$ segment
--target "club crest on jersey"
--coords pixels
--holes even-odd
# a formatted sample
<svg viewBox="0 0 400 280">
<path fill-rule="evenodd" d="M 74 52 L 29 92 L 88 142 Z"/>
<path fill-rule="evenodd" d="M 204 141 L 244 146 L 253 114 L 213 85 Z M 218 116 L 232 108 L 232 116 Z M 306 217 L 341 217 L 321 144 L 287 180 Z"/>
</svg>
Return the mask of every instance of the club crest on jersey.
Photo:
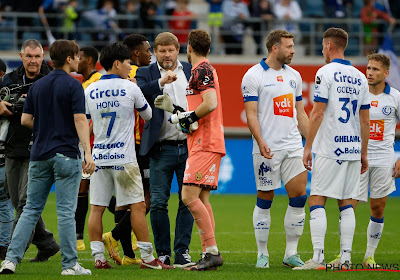
<svg viewBox="0 0 400 280">
<path fill-rule="evenodd" d="M 292 93 L 284 95 L 273 98 L 274 108 L 274 114 L 276 115 L 285 116 L 293 118 L 293 95 Z"/>
<path fill-rule="evenodd" d="M 371 107 L 378 107 L 378 101 L 371 101 Z"/>
<path fill-rule="evenodd" d="M 389 106 L 385 106 L 384 108 L 383 106 L 382 113 L 385 115 L 390 115 L 392 111 L 392 108 Z"/>
<path fill-rule="evenodd" d="M 277 81 L 279 82 L 283 82 L 283 77 L 281 76 L 277 76 Z"/>
<path fill-rule="evenodd" d="M 265 173 L 270 172 L 272 171 L 271 167 L 267 166 L 264 162 L 260 165 L 259 169 L 259 173 L 258 171 L 259 176 L 264 176 Z"/>
<path fill-rule="evenodd" d="M 195 176 L 196 180 L 199 181 L 201 180 L 203 176 L 201 172 L 199 171 L 198 171 Z"/>
<path fill-rule="evenodd" d="M 294 80 L 290 80 L 289 83 L 290 86 L 294 89 L 296 89 L 296 82 Z"/>
<path fill-rule="evenodd" d="M 242 86 L 242 93 L 245 94 L 249 94 L 250 93 L 246 86 Z"/>
<path fill-rule="evenodd" d="M 384 133 L 384 120 L 370 120 L 370 134 L 369 139 L 381 141 L 383 141 Z"/>
</svg>

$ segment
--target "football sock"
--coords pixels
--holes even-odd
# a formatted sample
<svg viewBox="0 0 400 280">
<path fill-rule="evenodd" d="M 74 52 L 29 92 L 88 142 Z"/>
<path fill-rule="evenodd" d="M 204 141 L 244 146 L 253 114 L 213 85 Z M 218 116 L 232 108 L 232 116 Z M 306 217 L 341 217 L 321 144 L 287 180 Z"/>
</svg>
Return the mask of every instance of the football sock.
<svg viewBox="0 0 400 280">
<path fill-rule="evenodd" d="M 205 205 L 205 206 L 210 217 L 212 228 L 215 233 L 215 223 L 214 216 L 211 204 L 209 203 Z"/>
<path fill-rule="evenodd" d="M 92 256 L 94 257 L 95 261 L 98 260 L 102 261 L 100 262 L 105 262 L 106 260 L 104 256 L 104 252 L 105 250 L 103 242 L 99 241 L 92 241 L 91 240 L 90 245 L 92 252 Z"/>
<path fill-rule="evenodd" d="M 215 235 L 215 223 L 212 207 L 210 203 L 206 204 L 205 205 L 205 206 L 209 214 L 212 226 L 212 228 Z M 202 252 L 206 252 L 206 248 L 204 242 L 202 244 Z"/>
<path fill-rule="evenodd" d="M 258 251 L 258 258 L 262 254 L 269 257 L 267 246 L 268 239 L 269 235 L 269 231 L 271 223 L 270 208 L 271 208 L 272 200 L 265 200 L 257 197 L 257 203 L 254 209 L 253 214 L 253 224 L 255 235 Z"/>
<path fill-rule="evenodd" d="M 313 257 L 313 262 L 320 263 L 324 262 L 324 241 L 327 228 L 327 221 L 326 214 L 324 206 L 320 205 L 315 205 L 310 208 L 310 226 L 311 236 L 313 247 L 314 252 Z"/>
<path fill-rule="evenodd" d="M 123 249 L 124 255 L 131 258 L 135 258 L 135 254 L 132 248 L 131 237 L 131 232 L 132 228 L 130 218 L 130 213 L 132 212 L 125 210 L 116 210 L 115 213 L 114 218 L 115 216 L 115 221 L 117 224 L 113 230 L 111 232 L 114 239 L 119 240 Z"/>
<path fill-rule="evenodd" d="M 305 220 L 305 210 L 304 206 L 306 201 L 307 196 L 298 196 L 300 197 L 289 198 L 290 201 L 287 209 L 284 221 L 285 230 L 286 234 L 286 245 L 285 256 L 289 257 L 297 254 L 298 241 L 303 232 Z"/>
<path fill-rule="evenodd" d="M 77 206 L 75 214 L 76 228 L 77 239 L 83 239 L 84 228 L 86 219 L 86 217 L 88 210 L 88 193 L 79 193 L 78 195 Z"/>
<path fill-rule="evenodd" d="M 355 229 L 356 223 L 354 211 L 352 205 L 347 205 L 339 208 L 340 212 L 339 228 L 340 236 L 340 250 L 341 258 L 340 262 L 343 264 L 346 261 L 351 261 L 351 256 L 352 246 Z"/>
<path fill-rule="evenodd" d="M 151 242 L 147 242 L 139 241 L 137 242 L 138 246 L 139 250 L 140 248 L 141 257 L 143 261 L 148 263 L 153 261 L 155 259 L 153 255 L 153 247 Z"/>
<path fill-rule="evenodd" d="M 187 204 L 187 207 L 192 214 L 197 227 L 199 231 L 201 242 L 205 244 L 206 247 L 216 246 L 216 242 L 214 232 L 212 226 L 211 220 L 208 212 L 205 206 L 201 200 L 198 198 Z"/>
<path fill-rule="evenodd" d="M 107 207 L 109 211 L 113 214 L 115 214 L 116 199 L 115 196 L 112 196 L 111 200 L 110 201 L 109 206 Z"/>
<path fill-rule="evenodd" d="M 378 245 L 383 231 L 384 223 L 384 218 L 380 219 L 375 218 L 371 216 L 367 230 L 367 249 L 364 258 L 366 259 L 370 256 L 374 257 L 374 254 L 376 249 Z"/>
<path fill-rule="evenodd" d="M 206 248 L 206 253 L 210 253 L 214 255 L 218 255 L 218 251 L 219 253 L 217 246 L 218 245 L 214 245 Z"/>
</svg>

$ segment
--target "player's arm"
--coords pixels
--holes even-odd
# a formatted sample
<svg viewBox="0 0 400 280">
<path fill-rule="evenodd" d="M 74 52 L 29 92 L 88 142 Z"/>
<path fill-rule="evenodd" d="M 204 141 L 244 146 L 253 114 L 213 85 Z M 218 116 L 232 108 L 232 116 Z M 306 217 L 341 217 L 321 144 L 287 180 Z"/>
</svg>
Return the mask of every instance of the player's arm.
<svg viewBox="0 0 400 280">
<path fill-rule="evenodd" d="M 139 113 L 140 117 L 146 121 L 149 121 L 152 117 L 152 111 L 151 107 L 147 105 L 147 104 L 146 102 L 146 107 L 141 109 L 137 109 L 137 110 Z"/>
<path fill-rule="evenodd" d="M 84 172 L 88 174 L 92 174 L 94 172 L 95 166 L 94 160 L 93 160 L 90 147 L 89 131 L 89 127 L 87 122 L 87 118 L 85 114 L 81 113 L 76 113 L 78 114 L 74 114 L 74 122 L 75 126 L 80 142 L 81 143 L 84 150 L 85 158 L 85 165 Z"/>
<path fill-rule="evenodd" d="M 202 94 L 203 101 L 194 111 L 198 118 L 202 118 L 206 116 L 216 109 L 218 102 L 216 92 L 215 90 L 208 90 L 208 91 Z"/>
<path fill-rule="evenodd" d="M 149 121 L 152 117 L 152 109 L 149 105 L 141 91 L 140 88 L 136 87 L 136 89 L 134 97 L 133 97 L 135 105 L 135 108 L 138 112 L 141 118 L 145 120 L 145 121 Z"/>
<path fill-rule="evenodd" d="M 393 177 L 396 179 L 400 177 L 400 157 L 395 163 L 393 171 L 392 176 Z M 394 96 L 398 97 L 396 99 L 396 114 L 397 120 L 400 120 L 400 95 L 398 94 Z"/>
<path fill-rule="evenodd" d="M 34 120 L 33 115 L 27 113 L 23 113 L 21 119 L 21 125 L 22 125 L 30 129 L 33 129 Z"/>
<path fill-rule="evenodd" d="M 323 120 L 324 116 L 324 112 L 327 105 L 327 103 L 323 102 L 316 102 L 318 101 L 314 102 L 313 110 L 312 110 L 309 122 L 308 131 L 306 138 L 306 142 L 304 148 L 303 164 L 307 170 L 311 170 L 312 163 L 312 159 L 311 148 L 319 128 Z"/>
<path fill-rule="evenodd" d="M 306 137 L 307 135 L 309 123 L 309 119 L 307 114 L 306 113 L 304 108 L 304 104 L 302 100 L 298 101 L 296 101 L 296 105 L 295 105 L 297 113 L 298 128 L 303 137 Z"/>
<path fill-rule="evenodd" d="M 189 133 L 191 132 L 190 127 L 191 124 L 206 116 L 216 109 L 218 102 L 216 92 L 215 90 L 208 90 L 202 94 L 203 101 L 198 106 L 192 113 L 182 118 L 179 118 L 179 124 L 181 128 L 181 131 L 185 133 Z"/>
<path fill-rule="evenodd" d="M 396 179 L 400 177 L 400 157 L 395 163 L 394 169 L 393 170 L 392 177 L 394 177 Z"/>
<path fill-rule="evenodd" d="M 367 151 L 370 132 L 370 130 L 369 109 L 360 109 L 359 114 L 360 123 L 361 135 L 361 165 L 362 163 L 361 170 L 361 174 L 367 171 L 368 169 Z"/>
<path fill-rule="evenodd" d="M 260 125 L 257 117 L 258 111 L 258 101 L 248 101 L 244 103 L 247 121 L 248 126 L 253 136 L 257 142 L 260 150 L 261 155 L 265 157 L 266 158 L 271 159 L 273 155 L 269 147 L 262 137 L 262 135 Z"/>
</svg>

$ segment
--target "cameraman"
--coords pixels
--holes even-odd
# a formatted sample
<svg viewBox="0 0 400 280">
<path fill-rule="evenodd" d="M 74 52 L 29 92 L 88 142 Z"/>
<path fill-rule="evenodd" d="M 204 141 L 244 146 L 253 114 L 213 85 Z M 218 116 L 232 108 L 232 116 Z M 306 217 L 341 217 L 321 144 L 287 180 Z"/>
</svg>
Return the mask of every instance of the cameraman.
<svg viewBox="0 0 400 280">
<path fill-rule="evenodd" d="M 32 131 L 21 125 L 21 113 L 17 114 L 13 114 L 6 106 L 11 106 L 10 102 L 0 101 L 0 115 L 4 116 L 8 116 L 10 123 L 6 141 L 5 155 L 6 159 L 6 175 L 9 194 L 13 205 L 16 210 L 16 223 L 20 216 L 26 203 L 28 172 Z M 34 82 L 48 74 L 52 70 L 48 64 L 43 61 L 44 55 L 42 45 L 36 40 L 31 39 L 24 42 L 21 49 L 20 56 L 23 64 L 13 71 L 5 75 L 2 80 L 0 87 L 9 86 L 15 84 L 22 85 Z M 38 253 L 36 257 L 30 261 L 34 262 L 39 262 L 46 261 L 52 256 L 58 252 L 60 248 L 52 233 L 46 230 L 43 220 L 40 218 L 33 233 L 32 239 L 32 243 L 36 245 L 38 249 Z"/>
</svg>

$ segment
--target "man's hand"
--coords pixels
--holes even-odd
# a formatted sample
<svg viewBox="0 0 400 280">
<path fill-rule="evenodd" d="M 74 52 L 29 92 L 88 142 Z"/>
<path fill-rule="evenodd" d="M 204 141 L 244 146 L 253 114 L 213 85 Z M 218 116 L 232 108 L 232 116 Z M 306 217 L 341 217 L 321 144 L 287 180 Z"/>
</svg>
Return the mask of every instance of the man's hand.
<svg viewBox="0 0 400 280">
<path fill-rule="evenodd" d="M 311 149 L 307 148 L 304 148 L 303 160 L 303 164 L 305 168 L 309 171 L 311 171 L 312 163 L 312 156 Z"/>
<path fill-rule="evenodd" d="M 368 162 L 367 155 L 365 154 L 361 154 L 361 174 L 365 173 L 368 169 Z"/>
<path fill-rule="evenodd" d="M 128 80 L 136 84 L 137 86 L 137 83 L 136 78 L 128 78 Z"/>
<path fill-rule="evenodd" d="M 154 102 L 155 107 L 169 112 L 172 113 L 173 113 L 174 109 L 173 103 L 170 97 L 164 91 L 163 95 L 161 95 L 157 96 Z"/>
<path fill-rule="evenodd" d="M 177 80 L 177 74 L 170 70 L 168 70 L 159 80 L 161 87 L 164 87 L 165 84 L 168 84 L 173 82 Z"/>
<path fill-rule="evenodd" d="M 395 164 L 393 171 L 392 177 L 394 177 L 396 179 L 400 177 L 400 159 L 398 159 Z"/>
<path fill-rule="evenodd" d="M 13 105 L 6 101 L 1 101 L 0 104 L 0 115 L 5 116 L 10 116 L 14 114 L 7 108 L 7 106 L 11 106 Z"/>
<path fill-rule="evenodd" d="M 95 168 L 95 164 L 92 156 L 91 153 L 85 153 L 85 165 L 83 170 L 85 174 L 90 174 L 94 173 Z"/>
<path fill-rule="evenodd" d="M 272 159 L 272 158 L 274 154 L 271 153 L 271 150 L 267 144 L 263 141 L 260 143 L 258 143 L 260 152 L 262 156 L 268 159 Z"/>
</svg>

